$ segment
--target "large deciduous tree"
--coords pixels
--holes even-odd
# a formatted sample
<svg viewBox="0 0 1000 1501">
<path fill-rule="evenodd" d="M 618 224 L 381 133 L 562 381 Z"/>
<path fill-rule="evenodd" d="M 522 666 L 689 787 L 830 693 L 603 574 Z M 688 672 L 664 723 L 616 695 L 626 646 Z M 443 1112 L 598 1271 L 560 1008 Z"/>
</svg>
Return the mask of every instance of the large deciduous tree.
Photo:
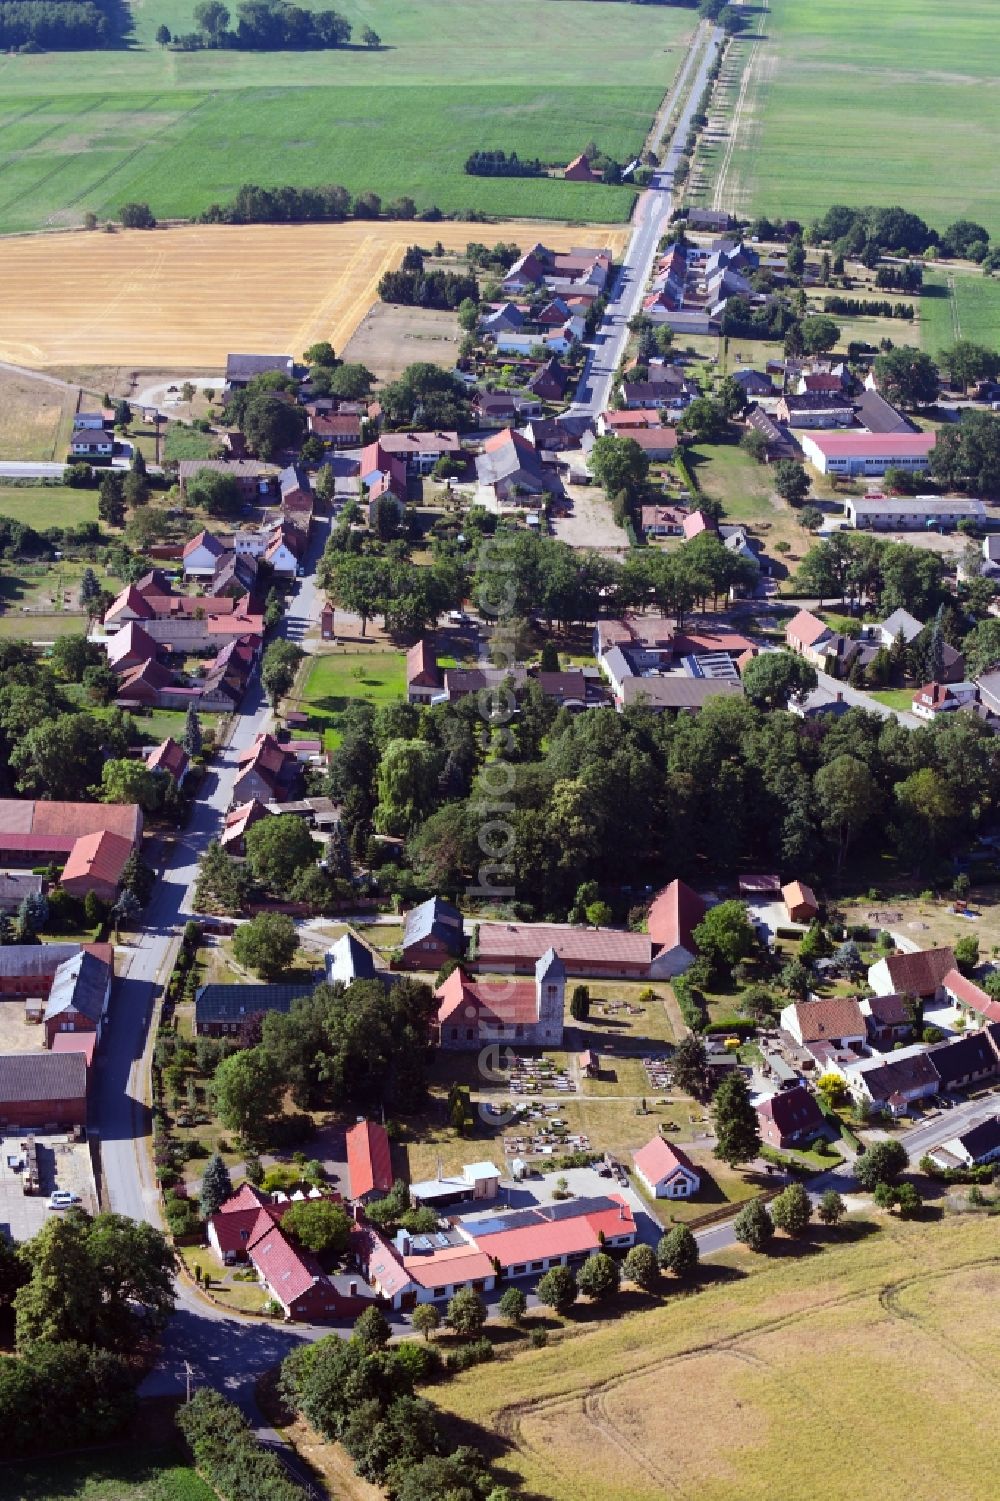
<svg viewBox="0 0 1000 1501">
<path fill-rule="evenodd" d="M 247 830 L 245 838 L 246 855 L 251 870 L 258 881 L 277 894 L 287 893 L 299 872 L 315 864 L 318 850 L 306 821 L 294 814 L 286 814 L 259 820 Z"/>
<path fill-rule="evenodd" d="M 217 1112 L 222 1123 L 250 1145 L 265 1145 L 272 1125 L 280 1110 L 285 1085 L 273 1056 L 260 1045 L 238 1052 L 218 1064 L 211 1086 Z"/>
<path fill-rule="evenodd" d="M 238 927 L 233 940 L 233 953 L 238 962 L 257 973 L 262 979 L 274 979 L 284 971 L 292 961 L 299 945 L 298 935 L 291 917 L 284 913 L 264 912 Z"/>
</svg>

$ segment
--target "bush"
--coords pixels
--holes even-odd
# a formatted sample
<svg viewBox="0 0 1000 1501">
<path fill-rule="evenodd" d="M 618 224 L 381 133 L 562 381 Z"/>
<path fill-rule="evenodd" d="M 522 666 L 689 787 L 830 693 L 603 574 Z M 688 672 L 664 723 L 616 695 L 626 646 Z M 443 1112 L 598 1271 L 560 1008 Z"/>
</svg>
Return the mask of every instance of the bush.
<svg viewBox="0 0 1000 1501">
<path fill-rule="evenodd" d="M 396 1362 L 405 1372 L 411 1384 L 428 1383 L 437 1378 L 442 1371 L 444 1363 L 438 1350 L 422 1341 L 406 1340 L 393 1348 L 393 1354 Z"/>
<path fill-rule="evenodd" d="M 544 1348 L 548 1342 L 548 1331 L 543 1328 L 538 1328 L 531 1331 L 529 1341 L 532 1347 L 536 1349 Z"/>
<path fill-rule="evenodd" d="M 735 1238 L 756 1252 L 762 1252 L 773 1236 L 774 1226 L 766 1206 L 759 1200 L 752 1200 L 738 1213 L 733 1222 L 733 1231 Z"/>
<path fill-rule="evenodd" d="M 463 1371 L 481 1363 L 488 1362 L 494 1358 L 494 1351 L 490 1340 L 484 1337 L 468 1343 L 448 1353 L 445 1362 L 446 1368 L 453 1372 Z"/>
</svg>

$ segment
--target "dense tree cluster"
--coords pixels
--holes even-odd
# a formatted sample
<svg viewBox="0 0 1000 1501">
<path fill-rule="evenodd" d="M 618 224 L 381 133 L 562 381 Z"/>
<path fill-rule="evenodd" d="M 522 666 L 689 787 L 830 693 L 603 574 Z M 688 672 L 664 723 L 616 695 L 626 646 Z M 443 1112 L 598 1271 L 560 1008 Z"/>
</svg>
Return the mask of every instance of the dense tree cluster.
<svg viewBox="0 0 1000 1501">
<path fill-rule="evenodd" d="M 349 1341 L 334 1335 L 294 1350 L 281 1367 L 281 1391 L 286 1402 L 301 1413 L 325 1439 L 342 1443 L 363 1479 L 384 1486 L 394 1501 L 485 1501 L 486 1497 L 507 1501 L 508 1492 L 494 1484 L 478 1454 L 472 1449 L 450 1447 L 431 1403 L 414 1395 L 415 1383 L 433 1373 L 441 1363 L 433 1350 L 411 1341 L 387 1348 L 389 1329 L 376 1310 L 377 1319 L 362 1314 Z"/>
<path fill-rule="evenodd" d="M 378 194 L 368 191 L 352 196 L 344 186 L 331 184 L 314 187 L 283 186 L 271 188 L 253 184 L 243 184 L 229 203 L 212 205 L 199 216 L 202 223 L 339 222 L 352 216 L 359 219 L 440 219 L 439 210 L 428 209 L 418 216 L 414 200 L 405 195 L 384 204 Z"/>
<path fill-rule="evenodd" d="M 912 731 L 857 709 L 828 725 L 807 724 L 782 710 L 762 714 L 748 699 L 711 703 L 697 717 L 676 719 L 634 708 L 622 715 L 557 713 L 529 692 L 521 704 L 507 780 L 518 902 L 527 913 L 565 917 L 582 882 L 596 881 L 605 889 L 730 870 L 748 860 L 819 873 L 841 867 L 869 835 L 888 839 L 906 865 L 922 869 L 963 847 L 996 807 L 996 747 L 988 732 L 973 720 L 959 718 Z M 489 774 L 479 770 L 481 750 L 474 725 L 462 725 L 463 705 L 422 710 L 418 730 L 407 741 L 407 794 L 399 828 L 409 827 L 407 851 L 418 889 L 459 891 L 482 860 L 477 837 L 489 799 Z M 385 778 L 375 766 L 358 786 L 350 812 L 355 838 L 386 822 Z M 454 794 L 441 770 L 446 729 L 473 768 L 470 790 Z M 340 785 L 339 755 L 363 776 L 363 758 L 352 747 L 335 753 L 331 786 Z M 454 787 L 469 776 L 456 766 Z"/>
<path fill-rule="evenodd" d="M 457 308 L 466 298 L 477 302 L 479 293 L 475 276 L 439 270 L 430 271 L 401 269 L 385 272 L 378 284 L 378 295 L 383 302 L 437 309 L 450 310 Z"/>
<path fill-rule="evenodd" d="M 471 175 L 494 177 L 536 177 L 545 175 L 545 169 L 539 158 L 529 159 L 519 158 L 516 151 L 509 154 L 503 150 L 478 150 L 471 153 L 464 163 L 464 171 Z"/>
<path fill-rule="evenodd" d="M 225 420 L 238 426 L 245 436 L 249 446 L 261 459 L 270 460 L 285 451 L 298 447 L 306 433 L 306 414 L 294 399 L 295 380 L 279 372 L 269 372 L 255 377 L 243 388 L 230 393 L 225 410 Z M 229 502 L 217 499 L 217 508 Z"/>
<path fill-rule="evenodd" d="M 133 1351 L 143 1335 L 161 1330 L 174 1304 L 174 1254 L 158 1230 L 115 1214 L 100 1214 L 91 1219 L 77 1209 L 52 1217 L 36 1236 L 16 1247 L 4 1236 L 0 1238 L 0 1308 L 13 1310 L 17 1354 L 0 1362 L 0 1439 L 9 1457 L 110 1440 L 134 1414 L 136 1371 L 130 1367 L 126 1352 Z"/>
<path fill-rule="evenodd" d="M 846 297 L 842 295 L 829 295 L 824 300 L 823 307 L 825 312 L 846 318 L 869 316 L 907 321 L 912 321 L 916 315 L 912 303 L 896 302 L 866 298 Z"/>
<path fill-rule="evenodd" d="M 237 1407 L 211 1388 L 203 1387 L 196 1391 L 190 1401 L 178 1410 L 178 1425 L 200 1472 L 221 1496 L 253 1496 L 254 1501 L 301 1501 L 305 1493 L 288 1476 L 277 1456 L 264 1448 Z"/>
<path fill-rule="evenodd" d="M 115 0 L 3 0 L 0 4 L 0 45 L 3 49 L 87 51 L 113 45 L 119 34 L 119 12 Z"/>
<path fill-rule="evenodd" d="M 881 265 L 877 269 L 875 281 L 878 288 L 888 290 L 899 290 L 912 293 L 920 293 L 923 285 L 923 266 L 915 262 L 907 262 L 901 265 Z"/>
<path fill-rule="evenodd" d="M 334 9 L 309 11 L 283 0 L 245 0 L 236 6 L 236 27 L 231 30 L 227 29 L 232 18 L 230 10 L 221 0 L 201 0 L 194 6 L 193 17 L 197 29 L 194 33 L 172 35 L 164 26 L 156 37 L 161 45 L 171 42 L 183 51 L 203 47 L 261 51 L 316 50 L 342 47 L 350 41 L 352 27 L 349 22 Z"/>
<path fill-rule="evenodd" d="M 463 429 L 469 421 L 468 393 L 465 387 L 448 371 L 428 362 L 418 362 L 407 367 L 397 379 L 386 384 L 381 393 L 380 399 L 387 425 L 393 427 L 415 425 L 430 429 Z"/>
</svg>

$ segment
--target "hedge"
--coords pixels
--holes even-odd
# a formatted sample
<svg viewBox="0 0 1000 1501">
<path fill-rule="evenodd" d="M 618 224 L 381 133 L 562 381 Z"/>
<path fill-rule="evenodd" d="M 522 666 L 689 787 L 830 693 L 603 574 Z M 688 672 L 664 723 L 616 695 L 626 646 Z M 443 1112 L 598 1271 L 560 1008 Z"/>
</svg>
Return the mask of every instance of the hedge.
<svg viewBox="0 0 1000 1501">
<path fill-rule="evenodd" d="M 706 1035 L 725 1034 L 735 1034 L 745 1038 L 755 1035 L 757 1031 L 757 1023 L 752 1020 L 741 1018 L 732 1017 L 708 1022 L 702 1029 Z"/>
<path fill-rule="evenodd" d="M 254 1501 L 304 1501 L 305 1491 L 290 1479 L 277 1457 L 261 1445 L 237 1407 L 210 1388 L 199 1388 L 189 1403 L 178 1410 L 177 1423 L 192 1453 L 196 1467 L 212 1487 L 226 1498 L 252 1497 Z"/>
</svg>

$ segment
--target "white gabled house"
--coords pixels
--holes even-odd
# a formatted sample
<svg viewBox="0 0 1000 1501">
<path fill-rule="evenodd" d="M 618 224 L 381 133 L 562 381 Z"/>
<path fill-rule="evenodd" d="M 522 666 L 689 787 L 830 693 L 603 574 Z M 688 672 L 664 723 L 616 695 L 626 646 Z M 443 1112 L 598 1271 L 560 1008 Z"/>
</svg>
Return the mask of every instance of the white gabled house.
<svg viewBox="0 0 1000 1501">
<path fill-rule="evenodd" d="M 636 1174 L 653 1198 L 689 1198 L 696 1194 L 700 1187 L 700 1175 L 686 1154 L 680 1149 L 668 1143 L 659 1136 L 655 1136 L 643 1147 L 633 1154 Z"/>
</svg>

